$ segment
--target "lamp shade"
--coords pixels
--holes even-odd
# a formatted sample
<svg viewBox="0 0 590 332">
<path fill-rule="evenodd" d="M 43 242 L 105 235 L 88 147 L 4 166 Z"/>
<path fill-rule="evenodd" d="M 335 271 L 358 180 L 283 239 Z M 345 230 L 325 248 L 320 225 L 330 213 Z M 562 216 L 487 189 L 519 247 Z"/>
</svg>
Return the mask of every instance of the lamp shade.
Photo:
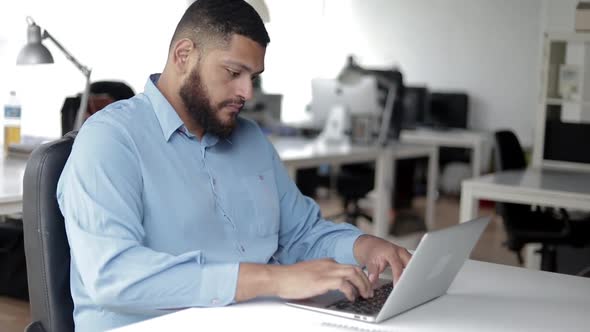
<svg viewBox="0 0 590 332">
<path fill-rule="evenodd" d="M 41 33 L 41 28 L 33 22 L 29 22 L 29 25 L 27 31 L 27 43 L 19 53 L 17 57 L 17 64 L 20 65 L 39 64 L 52 63 L 54 62 L 53 58 L 50 52 L 41 42 L 42 38 Z"/>
<path fill-rule="evenodd" d="M 264 0 L 246 0 L 256 11 L 259 15 L 264 23 L 266 23 L 270 22 L 270 17 L 269 13 L 268 8 Z"/>
<path fill-rule="evenodd" d="M 365 70 L 357 64 L 352 56 L 347 57 L 347 63 L 345 67 L 341 71 L 338 76 L 338 80 L 343 84 L 352 85 L 358 84 L 366 75 Z"/>
<path fill-rule="evenodd" d="M 18 65 L 43 64 L 53 63 L 54 61 L 52 56 L 48 49 L 40 43 L 36 44 L 29 44 L 25 45 L 18 55 L 17 60 Z"/>
</svg>

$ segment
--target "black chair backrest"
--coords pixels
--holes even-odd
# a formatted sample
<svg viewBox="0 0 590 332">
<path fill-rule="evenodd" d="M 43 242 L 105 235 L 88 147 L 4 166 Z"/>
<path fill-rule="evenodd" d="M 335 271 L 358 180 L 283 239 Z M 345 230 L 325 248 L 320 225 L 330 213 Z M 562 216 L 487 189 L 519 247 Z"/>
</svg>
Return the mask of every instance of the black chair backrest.
<svg viewBox="0 0 590 332">
<path fill-rule="evenodd" d="M 132 98 L 136 94 L 130 86 L 123 82 L 115 81 L 96 81 L 91 84 L 90 89 L 90 94 L 107 94 L 115 101 Z"/>
<path fill-rule="evenodd" d="M 525 169 L 526 167 L 526 161 L 524 152 L 516 135 L 511 130 L 504 130 L 495 132 L 496 150 L 496 169 L 499 171 Z"/>
<path fill-rule="evenodd" d="M 531 205 L 507 203 L 496 203 L 496 209 L 497 213 L 502 216 L 503 223 L 507 233 L 507 239 L 506 243 L 509 249 L 519 252 L 525 243 L 520 238 L 517 234 L 520 230 L 529 228 L 528 225 L 531 218 Z M 518 170 L 526 168 L 526 161 L 524 152 L 517 137 L 512 130 L 502 130 L 495 133 L 495 140 L 496 144 L 495 151 L 495 161 L 496 171 Z"/>
<path fill-rule="evenodd" d="M 59 209 L 56 197 L 57 183 L 71 150 L 77 132 L 71 132 L 60 139 L 40 146 L 32 154 L 28 160 L 24 176 L 23 195 L 23 216 L 25 247 L 32 323 L 25 331 L 68 332 L 74 330 L 73 315 L 73 303 L 70 290 L 70 250 L 65 230 L 64 219 Z"/>
<path fill-rule="evenodd" d="M 128 99 L 134 96 L 135 92 L 130 86 L 123 82 L 115 81 L 97 81 L 90 84 L 90 95 L 99 94 L 105 94 L 111 97 L 113 101 L 116 101 L 124 99 Z M 67 97 L 65 100 L 61 110 L 61 118 L 62 134 L 64 135 L 73 130 L 74 125 L 81 100 L 81 94 L 73 97 Z"/>
</svg>

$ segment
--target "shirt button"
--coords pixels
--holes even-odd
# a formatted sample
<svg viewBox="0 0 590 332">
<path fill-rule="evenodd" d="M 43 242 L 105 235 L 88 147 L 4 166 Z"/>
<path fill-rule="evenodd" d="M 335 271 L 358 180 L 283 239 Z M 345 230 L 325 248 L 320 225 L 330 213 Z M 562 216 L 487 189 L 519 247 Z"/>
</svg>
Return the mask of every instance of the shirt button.
<svg viewBox="0 0 590 332">
<path fill-rule="evenodd" d="M 245 252 L 245 250 L 243 246 L 241 244 L 240 246 L 240 250 L 243 252 Z"/>
<path fill-rule="evenodd" d="M 216 183 L 216 182 L 215 178 L 212 179 L 213 185 L 217 184 Z"/>
<path fill-rule="evenodd" d="M 211 304 L 215 305 L 219 304 L 219 299 L 217 298 L 215 298 L 211 300 Z"/>
</svg>

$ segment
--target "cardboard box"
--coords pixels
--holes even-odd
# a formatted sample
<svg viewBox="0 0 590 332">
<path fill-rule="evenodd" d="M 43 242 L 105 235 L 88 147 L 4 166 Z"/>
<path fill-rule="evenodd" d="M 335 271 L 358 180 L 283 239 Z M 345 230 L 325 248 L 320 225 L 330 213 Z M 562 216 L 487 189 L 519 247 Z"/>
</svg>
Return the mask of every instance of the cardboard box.
<svg viewBox="0 0 590 332">
<path fill-rule="evenodd" d="M 579 2 L 576 8 L 575 19 L 575 30 L 581 32 L 590 32 L 590 2 Z"/>
</svg>

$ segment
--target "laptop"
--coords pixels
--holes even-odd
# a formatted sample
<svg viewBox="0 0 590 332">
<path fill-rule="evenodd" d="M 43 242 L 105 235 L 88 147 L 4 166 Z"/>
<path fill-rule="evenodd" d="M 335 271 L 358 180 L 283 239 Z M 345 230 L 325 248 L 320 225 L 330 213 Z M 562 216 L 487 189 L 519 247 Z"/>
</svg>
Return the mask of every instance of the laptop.
<svg viewBox="0 0 590 332">
<path fill-rule="evenodd" d="M 287 301 L 288 305 L 367 322 L 378 323 L 432 300 L 446 293 L 452 282 L 468 257 L 491 218 L 486 216 L 477 219 L 425 234 L 421 240 L 410 261 L 397 283 L 394 287 L 390 279 L 380 279 L 374 289 L 374 297 L 369 299 L 359 298 L 354 302 L 350 302 L 340 291 L 332 291 L 322 295 L 302 300 Z"/>
</svg>

